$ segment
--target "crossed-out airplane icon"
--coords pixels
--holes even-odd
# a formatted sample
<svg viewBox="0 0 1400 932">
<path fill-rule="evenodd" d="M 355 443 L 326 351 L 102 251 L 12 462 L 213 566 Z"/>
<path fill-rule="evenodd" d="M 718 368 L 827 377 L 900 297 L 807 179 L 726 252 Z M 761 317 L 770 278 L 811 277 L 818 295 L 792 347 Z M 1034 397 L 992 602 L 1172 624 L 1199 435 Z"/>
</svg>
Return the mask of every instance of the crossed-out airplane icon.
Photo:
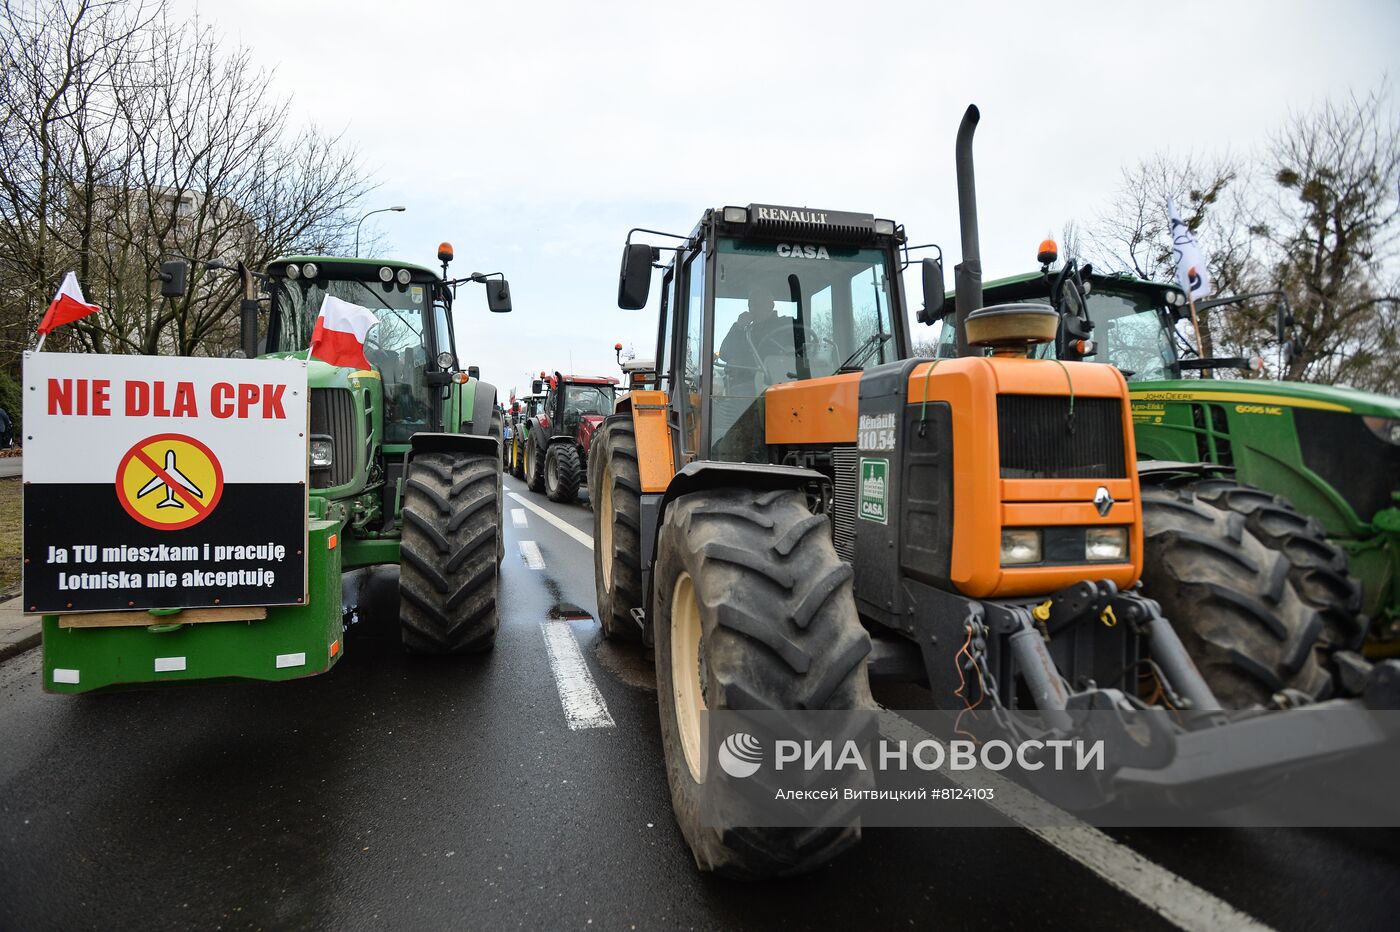
<svg viewBox="0 0 1400 932">
<path fill-rule="evenodd" d="M 173 487 L 159 475 L 155 475 L 137 492 L 137 499 L 164 486 L 166 493 L 166 499 L 157 504 L 156 508 L 185 508 L 184 504 L 175 497 Z M 205 494 L 176 468 L 176 455 L 174 450 L 167 450 L 165 456 L 164 472 L 180 486 L 198 498 L 203 499 Z"/>
</svg>

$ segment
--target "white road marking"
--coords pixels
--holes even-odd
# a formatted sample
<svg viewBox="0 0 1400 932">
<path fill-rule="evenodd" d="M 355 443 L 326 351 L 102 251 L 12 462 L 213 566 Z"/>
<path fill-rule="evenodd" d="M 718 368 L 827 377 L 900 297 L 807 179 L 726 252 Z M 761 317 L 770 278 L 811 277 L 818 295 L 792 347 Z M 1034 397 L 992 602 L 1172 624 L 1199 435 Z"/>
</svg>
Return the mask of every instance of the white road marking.
<svg viewBox="0 0 1400 932">
<path fill-rule="evenodd" d="M 567 622 L 545 622 L 541 625 L 551 668 L 570 730 L 615 727 L 615 723 L 588 669 L 587 664 L 571 627 Z"/>
<path fill-rule="evenodd" d="M 544 570 L 545 562 L 537 544 L 533 541 L 520 541 L 518 545 L 521 556 L 528 567 L 533 570 Z"/>
<path fill-rule="evenodd" d="M 592 551 L 593 543 L 592 537 L 579 529 L 526 498 L 514 492 L 509 492 L 509 496 L 550 523 Z"/>
<path fill-rule="evenodd" d="M 967 788 L 995 788 L 995 798 L 986 804 L 1074 861 L 1183 930 L 1230 930 L 1266 932 L 1271 928 L 1108 836 L 1104 832 L 1079 820 L 1016 783 L 991 772 L 947 771 L 945 777 Z M 892 711 L 881 711 L 881 731 L 890 738 L 917 741 L 933 739 L 930 734 Z"/>
<path fill-rule="evenodd" d="M 523 528 L 528 526 L 525 508 L 511 508 L 511 515 L 514 528 Z"/>
</svg>

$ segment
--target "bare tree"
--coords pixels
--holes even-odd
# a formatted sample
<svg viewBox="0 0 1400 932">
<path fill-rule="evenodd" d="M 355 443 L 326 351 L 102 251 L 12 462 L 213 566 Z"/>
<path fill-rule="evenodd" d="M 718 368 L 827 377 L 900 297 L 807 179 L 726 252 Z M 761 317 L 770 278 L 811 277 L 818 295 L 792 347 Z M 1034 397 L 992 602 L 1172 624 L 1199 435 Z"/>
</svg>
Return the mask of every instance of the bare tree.
<svg viewBox="0 0 1400 932">
<path fill-rule="evenodd" d="M 1394 393 L 1400 388 L 1395 362 L 1400 343 L 1400 207 L 1396 196 L 1400 178 L 1400 131 L 1387 93 L 1374 92 L 1364 97 L 1351 96 L 1345 103 L 1329 102 L 1309 113 L 1296 114 L 1273 139 L 1262 161 L 1271 183 L 1255 217 L 1252 232 L 1271 246 L 1271 269 L 1278 283 L 1291 294 L 1298 325 L 1299 350 L 1287 367 L 1286 378 L 1343 383 Z"/>
<path fill-rule="evenodd" d="M 1179 159 L 1160 154 L 1124 172 L 1124 181 L 1109 208 L 1097 218 L 1090 241 L 1095 264 L 1156 280 L 1169 280 L 1173 274 L 1165 217 L 1166 197 L 1175 197 L 1183 216 L 1209 256 L 1218 294 L 1284 290 L 1297 320 L 1298 351 L 1278 375 L 1288 379 L 1346 384 L 1389 393 L 1400 391 L 1400 372 L 1394 362 L 1400 341 L 1400 132 L 1387 90 L 1295 114 L 1252 161 Z M 1274 340 L 1276 301 L 1268 298 L 1214 311 L 1203 321 L 1202 354 L 1246 354 Z"/>
<path fill-rule="evenodd" d="M 1167 219 L 1167 198 L 1174 199 L 1185 222 L 1210 256 L 1216 294 L 1254 290 L 1259 277 L 1248 219 L 1248 190 L 1237 162 L 1229 157 L 1211 161 L 1193 157 L 1178 160 L 1161 153 L 1123 171 L 1123 180 L 1108 209 L 1100 214 L 1084 242 L 1084 251 L 1100 270 L 1130 273 L 1144 279 L 1169 282 L 1175 278 Z M 1201 355 L 1215 355 L 1218 343 L 1239 344 L 1233 320 L 1242 311 L 1233 309 L 1201 314 Z"/>
<path fill-rule="evenodd" d="M 19 156 L 17 170 L 6 169 L 0 189 L 0 245 L 16 266 L 0 296 L 9 330 L 0 336 L 11 354 L 26 343 L 63 270 L 76 269 L 90 299 L 104 309 L 55 334 L 57 345 L 100 352 L 214 354 L 235 346 L 237 287 L 231 277 L 196 274 L 190 294 L 175 301 L 160 298 L 153 273 L 161 260 L 174 256 L 191 260 L 198 271 L 214 260 L 260 266 L 278 254 L 304 250 L 332 251 L 348 243 L 354 202 L 371 188 L 357 156 L 340 137 L 287 124 L 287 101 L 274 92 L 271 75 L 254 67 L 247 48 L 225 49 L 217 33 L 206 24 L 173 22 L 161 0 L 148 9 L 80 0 L 47 0 L 27 9 L 6 0 L 6 48 L 0 157 Z"/>
</svg>

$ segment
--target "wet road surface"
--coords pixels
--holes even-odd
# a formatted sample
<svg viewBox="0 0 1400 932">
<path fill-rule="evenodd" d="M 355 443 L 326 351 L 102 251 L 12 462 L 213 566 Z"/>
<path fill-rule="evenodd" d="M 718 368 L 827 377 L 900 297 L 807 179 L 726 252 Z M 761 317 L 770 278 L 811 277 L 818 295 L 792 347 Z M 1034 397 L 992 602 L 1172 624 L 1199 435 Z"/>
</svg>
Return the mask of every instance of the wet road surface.
<svg viewBox="0 0 1400 932">
<path fill-rule="evenodd" d="M 1075 857 L 1020 829 L 867 829 L 863 844 L 813 876 L 755 886 L 698 874 L 671 816 L 648 658 L 602 645 L 595 620 L 590 513 L 586 505 L 557 506 L 507 478 L 506 549 L 497 647 L 486 657 L 408 658 L 391 637 L 350 639 L 345 660 L 328 675 L 283 684 L 231 683 L 75 697 L 42 694 L 37 650 L 0 664 L 0 928 L 794 928 L 1171 928 L 1138 881 L 1115 886 Z M 1230 918 L 1288 929 L 1393 928 L 1400 895 L 1400 834 L 1383 831 L 1355 832 L 1142 830 L 1111 833 L 1167 876 L 1241 911 Z M 610 725 L 568 714 L 578 696 L 603 704 Z M 559 673 L 572 641 L 583 669 Z"/>
</svg>

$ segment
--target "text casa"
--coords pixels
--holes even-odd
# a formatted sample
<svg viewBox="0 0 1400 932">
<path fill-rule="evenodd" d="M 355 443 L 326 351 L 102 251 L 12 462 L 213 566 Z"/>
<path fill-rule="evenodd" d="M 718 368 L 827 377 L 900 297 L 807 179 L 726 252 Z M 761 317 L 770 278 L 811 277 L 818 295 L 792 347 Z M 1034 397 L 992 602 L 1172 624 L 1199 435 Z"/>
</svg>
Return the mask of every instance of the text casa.
<svg viewBox="0 0 1400 932">
<path fill-rule="evenodd" d="M 47 387 L 47 410 L 49 415 L 90 416 L 110 416 L 114 414 L 132 417 L 194 418 L 201 416 L 201 411 L 220 419 L 285 419 L 284 400 L 286 384 L 268 384 L 218 382 L 210 386 L 207 397 L 201 398 L 192 382 L 125 380 L 114 386 L 110 379 L 49 379 Z"/>
<path fill-rule="evenodd" d="M 827 247 L 819 245 L 778 243 L 776 249 L 777 255 L 783 257 L 814 259 L 831 259 Z"/>
</svg>

